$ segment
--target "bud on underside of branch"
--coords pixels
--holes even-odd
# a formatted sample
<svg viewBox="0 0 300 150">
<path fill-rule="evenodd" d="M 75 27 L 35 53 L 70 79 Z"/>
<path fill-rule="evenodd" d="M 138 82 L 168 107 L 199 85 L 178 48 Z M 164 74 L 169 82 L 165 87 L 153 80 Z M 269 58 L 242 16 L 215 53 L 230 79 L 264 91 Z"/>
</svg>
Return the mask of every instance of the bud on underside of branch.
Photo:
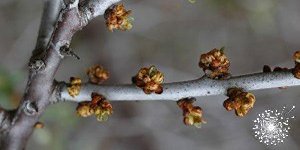
<svg viewBox="0 0 300 150">
<path fill-rule="evenodd" d="M 235 110 L 236 115 L 241 117 L 245 116 L 254 105 L 255 101 L 255 97 L 252 93 L 246 92 L 243 89 L 239 88 L 231 88 L 227 90 L 227 96 L 229 97 L 228 99 L 224 101 L 223 105 L 227 111 Z"/>
<path fill-rule="evenodd" d="M 194 106 L 193 103 L 194 103 L 196 99 L 194 98 L 185 98 L 178 101 L 177 100 L 177 105 L 182 109 L 184 118 L 183 121 L 185 125 L 192 125 L 198 128 L 200 128 L 203 123 L 206 123 L 206 121 L 204 121 L 202 115 L 203 111 L 202 111 L 201 107 L 197 106 Z"/>
<path fill-rule="evenodd" d="M 88 117 L 92 115 L 95 115 L 98 121 L 107 121 L 109 116 L 113 114 L 112 106 L 109 102 L 105 97 L 101 95 L 96 93 L 92 93 L 91 98 L 92 96 L 92 100 L 79 103 L 76 109 L 78 115 L 82 117 Z"/>
</svg>

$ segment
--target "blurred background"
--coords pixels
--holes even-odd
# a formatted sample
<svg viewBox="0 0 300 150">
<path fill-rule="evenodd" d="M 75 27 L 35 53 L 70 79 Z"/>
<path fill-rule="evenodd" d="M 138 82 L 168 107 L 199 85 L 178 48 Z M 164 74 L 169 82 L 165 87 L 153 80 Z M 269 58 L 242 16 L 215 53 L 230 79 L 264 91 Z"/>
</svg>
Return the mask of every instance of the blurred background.
<svg viewBox="0 0 300 150">
<path fill-rule="evenodd" d="M 70 76 L 77 76 L 87 80 L 85 73 L 86 69 L 95 64 L 101 64 L 111 72 L 111 78 L 104 84 L 122 84 L 131 82 L 131 78 L 142 66 L 156 65 L 165 75 L 166 82 L 171 82 L 195 79 L 203 75 L 202 71 L 197 67 L 200 54 L 215 48 L 226 47 L 226 53 L 231 61 L 231 71 L 232 75 L 238 75 L 262 71 L 262 65 L 289 67 L 293 66 L 292 56 L 293 52 L 300 49 L 300 0 L 242 0 L 196 0 L 194 4 L 187 0 L 128 0 L 123 2 L 127 8 L 133 10 L 133 29 L 128 32 L 115 31 L 110 33 L 106 28 L 103 17 L 99 17 L 92 22 L 75 36 L 71 45 L 81 58 L 80 62 L 69 57 L 64 60 L 56 76 L 57 80 L 68 81 Z M 106 123 L 97 122 L 94 117 L 86 118 L 78 118 L 75 112 L 76 103 L 65 102 L 49 106 L 41 120 L 46 126 L 42 129 L 36 129 L 31 137 L 27 148 L 31 150 L 66 150 L 93 150 L 97 149 L 110 150 L 196 150 L 200 149 L 207 150 L 250 150 L 279 149 L 300 150 L 300 107 L 299 94 L 300 87 L 295 87 L 282 90 L 278 89 L 255 91 L 257 99 L 255 106 L 247 116 L 243 118 L 236 117 L 233 112 L 228 112 L 223 108 L 222 104 L 226 97 L 222 96 L 199 97 L 196 104 L 202 107 L 207 123 L 200 129 L 185 126 L 182 122 L 182 112 L 173 101 L 113 102 L 114 113 Z M 43 7 L 43 1 L 29 0 L 0 0 L 0 104 L 7 109 L 16 107 L 23 93 L 27 78 L 27 63 L 34 48 Z M 297 117 L 291 123 L 290 135 L 283 144 L 275 147 L 263 145 L 254 138 L 252 130 L 253 122 L 257 115 L 267 109 L 280 109 L 284 106 L 290 107 L 295 105 L 296 109 L 292 113 Z"/>
</svg>

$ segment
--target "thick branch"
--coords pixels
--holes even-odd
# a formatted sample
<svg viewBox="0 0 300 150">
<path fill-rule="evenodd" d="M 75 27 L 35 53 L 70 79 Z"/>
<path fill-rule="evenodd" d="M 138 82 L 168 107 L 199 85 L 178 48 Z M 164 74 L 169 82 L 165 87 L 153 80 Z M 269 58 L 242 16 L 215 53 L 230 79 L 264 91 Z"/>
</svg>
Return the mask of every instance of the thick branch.
<svg viewBox="0 0 300 150">
<path fill-rule="evenodd" d="M 4 132 L 10 127 L 11 121 L 12 112 L 8 111 L 4 109 L 0 106 L 0 134 L 2 134 Z"/>
<path fill-rule="evenodd" d="M 15 112 L 16 112 L 11 121 L 10 126 L 5 133 L 0 134 L 1 141 L 0 145 L 0 149 L 15 150 L 20 150 L 25 148 L 26 143 L 32 132 L 34 125 L 42 114 L 49 103 L 49 99 L 51 96 L 55 87 L 54 77 L 59 66 L 64 56 L 60 52 L 61 47 L 69 46 L 72 38 L 75 33 L 87 25 L 88 21 L 97 16 L 102 15 L 107 8 L 112 4 L 121 1 L 119 0 L 87 0 L 78 7 L 79 0 L 71 1 L 73 2 L 60 12 L 58 20 L 56 20 L 57 16 L 52 16 L 59 13 L 52 13 L 58 9 L 61 5 L 60 0 L 48 0 L 44 12 L 41 28 L 46 28 L 40 30 L 37 45 L 38 50 L 35 50 L 29 64 L 30 71 L 28 80 L 24 95 L 22 99 L 21 103 Z M 47 44 L 44 42 L 49 40 L 50 40 Z M 52 31 L 52 35 L 48 33 Z"/>
<path fill-rule="evenodd" d="M 89 100 L 92 92 L 97 92 L 102 94 L 112 101 L 125 101 L 148 100 L 172 100 L 176 101 L 182 98 L 189 97 L 193 97 L 206 96 L 213 95 L 226 94 L 227 89 L 233 87 L 240 87 L 246 90 L 256 90 L 265 89 L 288 86 L 300 86 L 300 80 L 295 78 L 291 72 L 287 71 L 283 71 L 281 72 L 263 73 L 259 73 L 247 75 L 238 76 L 225 80 L 213 80 L 206 77 L 205 76 L 199 79 L 188 81 L 171 83 L 167 83 L 163 85 L 164 91 L 162 94 L 153 94 L 147 95 L 139 88 L 134 85 L 95 85 L 88 83 L 82 85 L 81 90 L 79 95 L 74 98 L 69 95 L 67 90 L 67 86 L 65 83 L 61 83 L 56 95 L 58 101 L 70 101 L 79 102 Z"/>
<path fill-rule="evenodd" d="M 46 47 L 47 47 L 52 34 L 55 28 L 55 25 L 57 22 L 58 17 L 59 13 L 63 6 L 63 0 L 55 0 L 51 1 L 45 1 L 44 6 L 44 10 L 43 12 L 38 35 L 35 49 L 34 50 L 32 55 L 32 59 L 36 59 L 37 57 L 41 57 L 45 51 Z"/>
</svg>

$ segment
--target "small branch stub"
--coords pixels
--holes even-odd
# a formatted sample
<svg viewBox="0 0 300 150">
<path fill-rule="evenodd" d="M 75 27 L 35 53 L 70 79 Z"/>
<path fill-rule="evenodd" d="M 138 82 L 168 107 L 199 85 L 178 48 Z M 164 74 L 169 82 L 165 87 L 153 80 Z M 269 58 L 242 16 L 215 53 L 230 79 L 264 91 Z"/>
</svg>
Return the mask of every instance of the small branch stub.
<svg viewBox="0 0 300 150">
<path fill-rule="evenodd" d="M 239 88 L 229 88 L 227 92 L 228 99 L 224 101 L 223 105 L 227 111 L 230 111 L 234 109 L 237 116 L 241 117 L 245 116 L 254 105 L 255 101 L 255 97 L 252 93 L 246 92 L 243 89 Z"/>
<path fill-rule="evenodd" d="M 68 9 L 70 9 L 78 7 L 79 1 L 81 0 L 70 0 L 70 2 L 67 6 Z"/>
<path fill-rule="evenodd" d="M 38 112 L 38 108 L 35 102 L 30 102 L 32 101 L 28 100 L 24 102 L 24 109 L 23 110 L 25 114 L 29 116 L 33 116 L 37 114 Z"/>
<path fill-rule="evenodd" d="M 204 121 L 202 115 L 203 111 L 202 111 L 201 107 L 197 106 L 194 106 L 193 104 L 196 100 L 196 99 L 192 97 L 193 98 L 185 98 L 178 101 L 177 100 L 177 105 L 182 109 L 184 118 L 183 121 L 185 125 L 192 125 L 198 128 L 201 128 L 201 125 L 204 123 L 206 123 L 206 121 Z"/>
<path fill-rule="evenodd" d="M 60 50 L 60 54 L 63 56 L 70 56 L 75 58 L 79 60 L 81 58 L 74 52 L 75 51 L 68 46 L 70 45 L 65 45 L 61 47 Z"/>
<path fill-rule="evenodd" d="M 126 10 L 123 4 L 118 4 L 112 6 L 106 10 L 104 16 L 106 20 L 106 25 L 109 30 L 112 31 L 115 29 L 122 30 L 122 31 L 129 30 L 132 28 L 132 22 L 133 18 L 128 16 L 131 14 L 131 10 Z"/>
<path fill-rule="evenodd" d="M 29 65 L 28 65 L 30 70 L 33 70 L 37 72 L 38 71 L 43 70 L 46 66 L 43 60 L 39 59 L 35 60 L 34 60 L 29 63 Z"/>
<path fill-rule="evenodd" d="M 132 78 L 133 83 L 137 86 L 143 89 L 144 93 L 146 94 L 150 94 L 153 92 L 157 93 L 155 94 L 160 94 L 164 91 L 163 90 L 162 84 L 164 79 L 164 75 L 159 71 L 157 70 L 155 66 L 152 66 L 148 68 L 143 68 L 139 70 L 138 74 Z"/>
<path fill-rule="evenodd" d="M 229 61 L 227 57 L 224 53 L 224 48 L 219 49 L 214 49 L 209 52 L 205 54 L 202 54 L 200 57 L 199 67 L 201 67 L 207 76 L 213 79 L 225 79 L 229 77 L 230 76 L 229 71 L 230 62 Z"/>
</svg>

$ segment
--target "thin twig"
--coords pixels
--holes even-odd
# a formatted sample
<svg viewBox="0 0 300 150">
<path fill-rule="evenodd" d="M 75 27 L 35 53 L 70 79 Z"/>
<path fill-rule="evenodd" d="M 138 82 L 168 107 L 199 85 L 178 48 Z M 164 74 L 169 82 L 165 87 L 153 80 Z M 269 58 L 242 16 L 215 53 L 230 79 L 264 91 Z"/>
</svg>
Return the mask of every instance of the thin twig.
<svg viewBox="0 0 300 150">
<path fill-rule="evenodd" d="M 253 90 L 267 89 L 272 88 L 290 86 L 300 86 L 300 80 L 295 78 L 290 71 L 281 71 L 283 72 L 260 73 L 238 76 L 225 80 L 213 80 L 206 77 L 205 76 L 199 79 L 188 81 L 171 83 L 167 83 L 163 85 L 163 89 L 164 89 L 162 94 L 152 94 L 148 95 L 143 92 L 143 90 L 133 85 L 97 85 L 86 83 L 81 86 L 81 90 L 79 95 L 75 97 L 71 97 L 68 93 L 67 84 L 63 83 L 63 82 L 59 84 L 60 88 L 57 88 L 56 98 L 58 98 L 53 101 L 69 101 L 78 102 L 90 100 L 90 96 L 92 92 L 97 92 L 103 95 L 108 99 L 112 101 L 132 101 L 141 100 L 139 101 L 148 100 L 171 100 L 176 101 L 182 98 L 189 97 L 194 97 L 214 95 L 226 94 L 227 89 L 233 87 L 238 87 L 243 88 L 248 91 Z"/>
</svg>

